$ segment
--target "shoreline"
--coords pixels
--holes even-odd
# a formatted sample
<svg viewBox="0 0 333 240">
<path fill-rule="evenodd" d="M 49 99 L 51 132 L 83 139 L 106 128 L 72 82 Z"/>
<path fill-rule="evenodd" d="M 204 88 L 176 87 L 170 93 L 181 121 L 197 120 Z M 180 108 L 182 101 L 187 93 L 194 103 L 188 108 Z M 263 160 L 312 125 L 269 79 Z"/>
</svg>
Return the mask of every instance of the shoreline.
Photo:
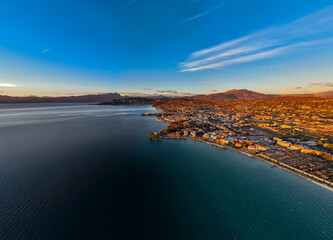
<svg viewBox="0 0 333 240">
<path fill-rule="evenodd" d="M 282 170 L 286 171 L 307 180 L 320 186 L 324 188 L 333 192 L 333 188 L 327 185 L 314 180 L 303 175 L 299 173 L 297 173 L 285 167 L 280 165 L 281 164 L 271 162 L 261 157 L 248 153 L 235 149 L 225 145 L 221 145 L 214 143 L 205 141 L 200 139 L 189 137 L 178 137 L 162 136 L 162 139 L 169 139 L 188 140 L 192 140 L 204 143 L 215 146 L 219 148 L 222 148 L 227 149 L 241 153 L 247 155 L 248 157 L 252 157 L 270 164 L 270 165 L 274 165 Z"/>
</svg>

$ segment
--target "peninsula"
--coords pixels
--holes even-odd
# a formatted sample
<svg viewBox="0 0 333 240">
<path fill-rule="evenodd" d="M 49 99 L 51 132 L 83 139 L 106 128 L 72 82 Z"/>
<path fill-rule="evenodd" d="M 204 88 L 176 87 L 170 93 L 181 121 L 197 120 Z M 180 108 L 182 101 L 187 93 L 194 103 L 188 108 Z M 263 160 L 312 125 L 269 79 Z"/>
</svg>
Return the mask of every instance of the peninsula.
<svg viewBox="0 0 333 240">
<path fill-rule="evenodd" d="M 186 99 L 156 100 L 153 106 L 161 110 L 160 114 L 142 114 L 146 116 L 154 116 L 169 124 L 165 129 L 155 133 L 156 136 L 164 138 L 181 138 L 201 141 L 221 147 L 236 150 L 272 163 L 272 167 L 278 166 L 289 171 L 333 188 L 333 116 L 333 99 L 298 97 L 274 97 L 265 99 L 221 101 L 197 100 Z M 155 138 L 151 132 L 149 138 Z"/>
</svg>

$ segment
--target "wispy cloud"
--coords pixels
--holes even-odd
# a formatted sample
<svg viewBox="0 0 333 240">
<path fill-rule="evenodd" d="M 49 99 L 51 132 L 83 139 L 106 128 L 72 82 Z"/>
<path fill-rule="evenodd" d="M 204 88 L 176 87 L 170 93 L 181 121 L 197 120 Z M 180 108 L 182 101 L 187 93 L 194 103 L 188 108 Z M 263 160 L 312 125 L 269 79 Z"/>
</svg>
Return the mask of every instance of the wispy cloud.
<svg viewBox="0 0 333 240">
<path fill-rule="evenodd" d="M 120 92 L 118 93 L 122 96 L 135 97 L 148 97 L 153 95 L 150 94 L 136 92 Z"/>
<path fill-rule="evenodd" d="M 310 86 L 318 86 L 329 87 L 333 87 L 333 82 L 325 82 L 321 83 L 313 83 L 307 84 Z"/>
<path fill-rule="evenodd" d="M 187 22 L 191 21 L 204 16 L 216 11 L 222 7 L 222 5 L 218 5 L 220 6 L 217 6 L 202 12 L 198 14 L 183 20 L 182 22 L 184 23 Z"/>
<path fill-rule="evenodd" d="M 165 93 L 176 94 L 179 93 L 175 90 L 157 90 L 156 93 Z"/>
<path fill-rule="evenodd" d="M 44 53 L 45 53 L 49 51 L 51 49 L 49 48 L 46 49 L 41 52 Z"/>
<path fill-rule="evenodd" d="M 186 61 L 178 64 L 182 72 L 190 72 L 209 69 L 220 69 L 225 66 L 261 60 L 282 54 L 286 54 L 298 49 L 303 49 L 312 46 L 325 44 L 333 42 L 333 5 L 319 11 L 289 23 L 281 26 L 276 26 L 268 28 L 240 38 L 225 42 L 213 47 L 194 52 L 190 55 Z"/>
<path fill-rule="evenodd" d="M 175 90 L 158 90 L 153 94 L 142 93 L 134 92 L 121 92 L 119 93 L 123 96 L 140 97 L 159 97 L 162 95 L 168 97 L 175 97 L 190 96 L 194 95 L 194 94 L 186 92 L 179 92 Z"/>
<path fill-rule="evenodd" d="M 17 85 L 13 84 L 4 83 L 0 83 L 0 87 L 17 87 Z"/>
<path fill-rule="evenodd" d="M 157 90 L 155 95 L 162 95 L 170 97 L 174 97 L 189 96 L 193 95 L 192 93 L 186 92 L 181 92 L 174 90 Z"/>
</svg>

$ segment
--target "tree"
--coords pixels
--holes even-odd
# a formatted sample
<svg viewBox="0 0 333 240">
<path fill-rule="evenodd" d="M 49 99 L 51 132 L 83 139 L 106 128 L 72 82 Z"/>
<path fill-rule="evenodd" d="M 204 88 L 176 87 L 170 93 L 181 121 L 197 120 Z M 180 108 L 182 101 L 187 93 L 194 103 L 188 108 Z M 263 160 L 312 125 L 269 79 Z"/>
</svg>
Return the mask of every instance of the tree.
<svg viewBox="0 0 333 240">
<path fill-rule="evenodd" d="M 162 136 L 158 133 L 149 132 L 148 135 L 149 138 L 152 139 L 160 139 L 161 137 Z"/>
</svg>

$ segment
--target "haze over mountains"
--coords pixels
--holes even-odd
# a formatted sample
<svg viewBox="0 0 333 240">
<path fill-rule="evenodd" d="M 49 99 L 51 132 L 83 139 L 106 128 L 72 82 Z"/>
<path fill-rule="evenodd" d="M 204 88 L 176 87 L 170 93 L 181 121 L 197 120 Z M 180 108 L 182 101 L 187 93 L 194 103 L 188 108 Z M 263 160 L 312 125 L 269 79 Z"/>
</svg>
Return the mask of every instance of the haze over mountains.
<svg viewBox="0 0 333 240">
<path fill-rule="evenodd" d="M 130 103 L 132 101 L 138 101 L 139 98 L 145 99 L 149 102 L 161 98 L 178 98 L 180 97 L 165 96 L 161 95 L 157 96 L 149 96 L 145 97 L 139 96 L 135 97 L 123 96 L 118 93 L 106 93 L 102 94 L 92 94 L 76 96 L 72 96 L 50 97 L 47 96 L 43 97 L 32 96 L 22 97 L 16 97 L 4 95 L 0 95 L 0 103 L 63 103 L 67 102 L 78 103 L 100 103 L 113 102 L 113 100 L 118 100 L 117 103 L 122 103 L 126 104 L 126 102 Z M 235 100 L 244 100 L 259 99 L 285 96 L 308 97 L 333 98 L 333 90 L 329 91 L 322 92 L 309 94 L 297 94 L 281 95 L 265 94 L 252 91 L 245 89 L 234 89 L 224 92 L 205 95 L 198 95 L 182 97 L 183 99 L 194 100 L 210 100 L 214 101 Z"/>
</svg>

